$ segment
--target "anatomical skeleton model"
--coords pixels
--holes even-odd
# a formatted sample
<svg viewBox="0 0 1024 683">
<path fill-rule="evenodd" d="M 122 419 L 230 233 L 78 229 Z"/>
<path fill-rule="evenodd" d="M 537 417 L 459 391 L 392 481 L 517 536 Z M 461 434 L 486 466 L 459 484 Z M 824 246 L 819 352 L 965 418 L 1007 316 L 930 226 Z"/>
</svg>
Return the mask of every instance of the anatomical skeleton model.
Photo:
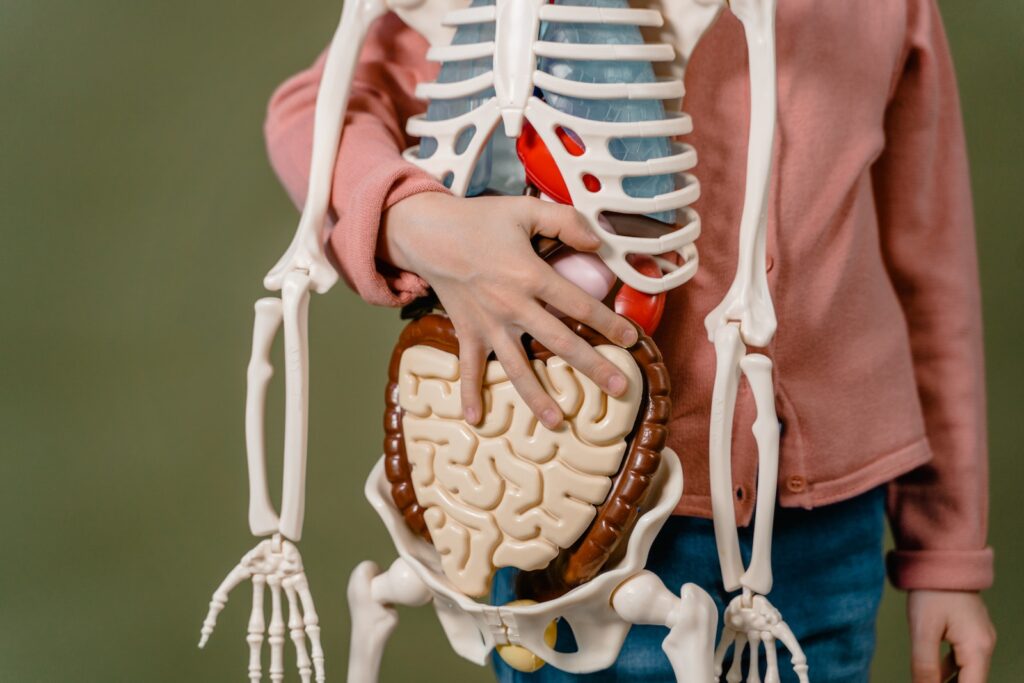
<svg viewBox="0 0 1024 683">
<path fill-rule="evenodd" d="M 750 648 L 748 682 L 759 681 L 758 653 L 764 647 L 768 681 L 778 681 L 777 639 L 788 648 L 799 680 L 808 681 L 806 660 L 792 632 L 765 597 L 772 587 L 770 552 L 780 444 L 769 358 L 745 350 L 768 345 L 777 326 L 765 274 L 766 203 L 775 120 L 774 0 L 573 0 L 473 0 L 348 0 L 327 57 L 316 112 L 309 191 L 295 239 L 263 283 L 281 295 L 257 301 L 246 407 L 251 532 L 262 539 L 215 590 L 199 646 L 204 646 L 234 586 L 251 579 L 254 598 L 248 632 L 250 681 L 262 680 L 261 652 L 265 635 L 271 647 L 270 680 L 283 681 L 286 632 L 294 643 L 301 680 L 326 680 L 319 622 L 298 550 L 304 510 L 308 388 L 308 308 L 310 292 L 326 293 L 339 278 L 324 252 L 332 177 L 355 64 L 369 26 L 390 9 L 429 40 L 428 59 L 443 63 L 440 77 L 416 90 L 431 106 L 406 126 L 422 143 L 404 155 L 460 195 L 478 194 L 496 128 L 514 140 L 534 196 L 575 206 L 603 241 L 596 257 L 538 244 L 557 270 L 600 299 L 620 280 L 615 308 L 652 333 L 667 291 L 686 282 L 696 272 L 699 217 L 689 206 L 699 195 L 692 147 L 666 142 L 693 129 L 681 108 L 683 68 L 700 37 L 726 5 L 744 24 L 749 52 L 752 103 L 746 188 L 736 276 L 725 298 L 704 321 L 718 358 L 711 410 L 710 465 L 714 526 L 725 588 L 742 591 L 725 610 L 723 636 L 716 649 L 717 611 L 709 595 L 691 583 L 674 592 L 644 568 L 651 544 L 681 495 L 683 474 L 677 457 L 665 444 L 668 398 L 667 374 L 655 343 L 644 333 L 633 349 L 620 349 L 579 323 L 564 321 L 627 375 L 630 389 L 614 399 L 534 340 L 525 342 L 535 373 L 566 415 L 566 424 L 549 431 L 533 417 L 496 360 L 488 363 L 484 382 L 485 416 L 478 427 L 462 421 L 458 385 L 458 340 L 446 315 L 431 313 L 409 323 L 393 354 L 387 391 L 385 452 L 366 483 L 366 494 L 390 533 L 400 557 L 384 572 L 368 561 L 353 570 L 348 593 L 353 622 L 348 679 L 376 681 L 386 640 L 398 622 L 394 606 L 432 604 L 455 652 L 482 665 L 493 648 L 514 667 L 529 671 L 545 664 L 580 674 L 612 665 L 632 624 L 661 624 L 670 629 L 662 646 L 680 682 L 719 681 L 726 652 L 733 646 L 733 664 L 725 680 L 741 681 L 744 651 Z M 744 567 L 739 551 L 730 472 L 733 413 L 741 374 L 747 379 L 758 411 L 753 428 L 760 466 L 751 565 Z M 272 340 L 284 325 L 286 407 L 281 513 L 269 501 L 263 427 Z M 487 595 L 496 568 L 517 567 L 523 600 L 496 607 L 475 599 Z M 597 62 L 640 64 L 627 78 L 587 79 L 571 67 Z M 571 653 L 555 650 L 552 623 L 568 621 L 579 647 Z M 624 116 L 634 101 L 649 107 L 636 117 Z M 272 606 L 268 627 L 263 607 L 268 588 Z M 621 28 L 631 39 L 612 41 L 606 37 Z"/>
</svg>

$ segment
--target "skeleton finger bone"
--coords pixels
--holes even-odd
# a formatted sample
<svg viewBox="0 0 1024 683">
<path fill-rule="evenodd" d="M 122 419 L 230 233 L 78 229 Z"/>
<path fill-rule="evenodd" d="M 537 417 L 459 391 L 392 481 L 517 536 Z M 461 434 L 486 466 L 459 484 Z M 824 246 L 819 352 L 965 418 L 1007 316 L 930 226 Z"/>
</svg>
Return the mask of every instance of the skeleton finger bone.
<svg viewBox="0 0 1024 683">
<path fill-rule="evenodd" d="M 751 641 L 751 646 L 749 650 L 749 669 L 747 679 L 747 683 L 761 683 L 759 664 L 759 652 L 760 648 L 756 646 L 756 641 Z"/>
<path fill-rule="evenodd" d="M 296 662 L 302 683 L 310 683 L 312 674 L 312 663 L 307 648 L 305 626 L 299 600 L 294 585 L 290 579 L 285 579 L 282 583 L 288 602 L 288 629 L 296 651 Z"/>
<path fill-rule="evenodd" d="M 765 650 L 766 664 L 766 672 L 765 683 L 779 683 L 779 671 L 777 653 L 775 640 L 770 633 L 761 632 L 760 639 L 763 644 Z M 752 649 L 757 649 L 755 645 Z"/>
<path fill-rule="evenodd" d="M 724 626 L 720 641 L 715 650 L 714 655 L 714 683 L 718 683 L 723 672 L 723 664 L 725 656 L 731 646 L 735 643 L 737 632 L 726 622 Z"/>
<path fill-rule="evenodd" d="M 750 671 L 747 683 L 753 683 L 759 680 L 757 669 L 759 663 L 757 649 L 763 645 L 765 650 L 766 666 L 765 683 L 779 683 L 779 673 L 776 641 L 780 640 L 791 652 L 793 669 L 801 683 L 808 683 L 808 670 L 806 658 L 796 638 L 775 607 L 763 596 L 753 594 L 746 590 L 743 594 L 734 598 L 727 608 L 724 617 L 725 627 L 721 641 L 716 651 L 716 673 L 720 675 L 722 662 L 730 643 L 735 637 L 736 645 L 733 655 L 733 665 L 726 680 L 732 683 L 740 681 L 742 677 L 742 670 L 736 667 L 740 666 L 743 644 L 750 644 Z"/>
<path fill-rule="evenodd" d="M 741 683 L 742 679 L 742 658 L 749 641 L 747 634 L 743 632 L 736 633 L 732 662 L 726 678 L 727 683 Z"/>
<path fill-rule="evenodd" d="M 303 619 L 306 634 L 310 641 L 311 651 L 316 683 L 322 683 L 326 680 L 325 667 L 325 657 L 321 642 L 319 620 L 307 579 L 304 572 L 300 572 L 289 580 L 298 594 L 302 605 Z"/>
<path fill-rule="evenodd" d="M 203 623 L 201 630 L 201 636 L 198 647 L 203 649 L 215 629 L 217 617 L 227 603 L 230 592 L 241 582 L 250 578 L 251 574 L 244 565 L 244 561 L 233 569 L 215 591 L 210 602 L 207 616 Z"/>
<path fill-rule="evenodd" d="M 247 641 L 250 651 L 248 674 L 251 683 L 259 683 L 262 677 L 261 656 L 265 630 L 264 605 L 264 593 L 266 578 L 261 575 L 255 575 L 252 580 L 253 586 L 253 596 L 251 616 L 248 625 Z"/>
<path fill-rule="evenodd" d="M 791 655 L 792 667 L 797 676 L 800 683 L 809 683 L 808 674 L 809 669 L 806 657 L 796 637 L 786 622 L 781 621 L 771 628 L 771 631 L 773 636 L 785 646 Z"/>
<path fill-rule="evenodd" d="M 283 618 L 281 594 L 281 581 L 279 577 L 273 575 L 268 578 L 267 582 L 271 590 L 271 619 L 268 631 L 268 638 L 271 654 L 269 671 L 271 683 L 282 683 L 284 679 L 284 659 L 285 623 Z"/>
</svg>

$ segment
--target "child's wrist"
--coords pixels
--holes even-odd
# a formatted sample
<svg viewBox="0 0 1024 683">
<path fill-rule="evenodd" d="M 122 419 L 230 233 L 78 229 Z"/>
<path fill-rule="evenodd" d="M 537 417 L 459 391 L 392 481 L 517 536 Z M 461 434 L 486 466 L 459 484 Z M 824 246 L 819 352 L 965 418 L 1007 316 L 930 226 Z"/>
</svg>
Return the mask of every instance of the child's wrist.
<svg viewBox="0 0 1024 683">
<path fill-rule="evenodd" d="M 383 212 L 377 241 L 376 254 L 378 259 L 398 269 L 412 272 L 416 269 L 405 247 L 408 240 L 407 232 L 425 215 L 444 210 L 437 207 L 452 196 L 438 192 L 421 192 L 401 199 Z"/>
</svg>

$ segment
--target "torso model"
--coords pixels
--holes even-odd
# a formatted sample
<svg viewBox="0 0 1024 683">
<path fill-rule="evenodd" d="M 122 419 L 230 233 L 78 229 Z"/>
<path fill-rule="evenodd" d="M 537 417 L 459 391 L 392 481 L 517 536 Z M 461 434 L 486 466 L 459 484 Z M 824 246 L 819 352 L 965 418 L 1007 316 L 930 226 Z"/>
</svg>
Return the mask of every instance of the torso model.
<svg viewBox="0 0 1024 683">
<path fill-rule="evenodd" d="M 722 642 L 715 648 L 717 612 L 709 596 L 694 584 L 667 588 L 644 567 L 651 543 L 683 492 L 680 460 L 664 445 L 669 408 L 667 372 L 653 340 L 665 293 L 695 275 L 700 220 L 689 206 L 699 195 L 693 148 L 671 141 L 691 131 L 690 118 L 680 111 L 683 67 L 700 36 L 726 4 L 699 0 L 593 0 L 571 3 L 517 0 L 474 1 L 469 7 L 444 0 L 357 0 L 347 2 L 326 63 L 317 109 L 309 192 L 296 237 L 264 283 L 282 296 L 257 301 L 246 413 L 251 531 L 263 539 L 216 590 L 202 631 L 205 644 L 231 589 L 246 579 L 253 582 L 249 678 L 262 680 L 260 656 L 265 630 L 270 639 L 270 680 L 282 681 L 285 633 L 294 641 L 301 680 L 326 680 L 318 620 L 297 548 L 303 525 L 308 385 L 307 315 L 310 291 L 327 292 L 339 277 L 322 250 L 332 178 L 354 65 L 369 25 L 390 9 L 431 41 L 430 59 L 442 64 L 439 78 L 416 89 L 430 108 L 408 122 L 407 132 L 422 141 L 404 157 L 439 179 L 456 195 L 471 196 L 487 190 L 495 129 L 513 139 L 534 196 L 576 207 L 603 242 L 596 256 L 538 243 L 560 271 L 600 300 L 620 281 L 614 307 L 644 329 L 633 349 L 621 349 L 579 323 L 566 322 L 628 377 L 629 390 L 614 399 L 535 341 L 527 349 L 535 372 L 566 415 L 566 424 L 549 431 L 529 412 L 497 361 L 489 362 L 484 383 L 486 414 L 475 427 L 463 421 L 458 398 L 458 339 L 444 314 L 424 313 L 407 327 L 391 359 L 385 453 L 367 481 L 366 494 L 391 533 L 400 558 L 383 574 L 370 562 L 356 567 L 348 587 L 353 624 L 349 681 L 376 681 L 386 638 L 398 620 L 392 606 L 432 603 L 456 652 L 482 665 L 492 648 L 521 670 L 548 664 L 573 673 L 600 670 L 614 662 L 631 623 L 669 626 L 664 649 L 680 681 L 717 681 L 726 651 L 735 644 L 733 680 L 739 680 L 743 649 L 749 647 L 754 672 L 762 645 L 772 678 L 777 676 L 776 639 L 789 649 L 800 681 L 808 681 L 807 664 L 792 632 L 764 596 L 772 590 L 771 537 L 780 446 L 770 359 L 746 347 L 766 347 L 777 327 L 765 274 L 766 204 L 775 118 L 774 0 L 733 0 L 728 6 L 746 28 L 751 74 L 751 113 L 746 198 L 737 236 L 740 255 L 733 286 L 704 322 L 718 359 L 711 404 L 710 461 L 712 503 L 724 586 L 742 592 L 725 611 Z M 750 566 L 743 567 L 737 537 L 730 466 L 734 407 L 741 375 L 747 379 L 758 409 L 754 429 L 759 464 L 754 546 Z M 286 404 L 283 490 L 280 514 L 271 505 L 265 471 L 263 417 L 273 336 L 284 325 Z M 499 567 L 518 567 L 522 602 L 492 606 L 480 601 Z M 559 617 L 572 625 L 579 647 L 571 653 L 554 650 L 549 627 Z M 272 608 L 269 627 L 264 623 L 263 600 L 269 587 Z"/>
</svg>

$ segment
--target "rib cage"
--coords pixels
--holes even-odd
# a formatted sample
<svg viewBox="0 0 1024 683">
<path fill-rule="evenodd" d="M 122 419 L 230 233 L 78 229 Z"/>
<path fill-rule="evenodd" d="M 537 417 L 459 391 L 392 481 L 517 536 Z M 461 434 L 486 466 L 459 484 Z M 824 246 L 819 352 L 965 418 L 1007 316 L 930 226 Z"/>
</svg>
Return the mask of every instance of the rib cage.
<svg viewBox="0 0 1024 683">
<path fill-rule="evenodd" d="M 508 110 L 498 102 L 502 89 L 528 89 L 521 116 L 535 128 L 561 171 L 573 203 L 604 241 L 599 255 L 619 278 L 641 291 L 655 293 L 677 287 L 693 276 L 699 264 L 694 243 L 700 232 L 700 219 L 690 206 L 699 196 L 699 182 L 688 172 L 696 164 L 696 153 L 690 145 L 673 143 L 665 155 L 640 161 L 626 160 L 612 152 L 616 140 L 672 138 L 692 132 L 691 119 L 679 110 L 684 88 L 680 78 L 654 79 L 650 82 L 593 83 L 567 79 L 541 69 L 544 60 L 602 61 L 619 60 L 653 64 L 673 61 L 675 48 L 665 43 L 619 44 L 614 45 L 540 40 L 540 29 L 526 22 L 501 23 L 505 4 L 523 0 L 497 0 L 498 5 L 482 3 L 448 12 L 443 22 L 458 29 L 452 45 L 431 47 L 427 58 L 443 64 L 439 81 L 419 84 L 416 95 L 431 102 L 427 113 L 409 119 L 406 132 L 422 139 L 421 145 L 405 151 L 405 158 L 443 181 L 456 195 L 475 195 L 488 173 L 487 144 Z M 615 25 L 658 28 L 663 22 L 660 12 L 644 9 L 547 4 L 536 4 L 536 25 Z M 665 113 L 661 118 L 645 121 L 598 121 L 561 111 L 536 95 L 538 89 L 552 96 L 595 102 L 649 100 L 661 102 Z M 679 217 L 660 235 L 654 237 L 612 233 L 603 217 L 606 212 Z M 518 40 L 528 41 L 532 67 L 519 74 L 498 58 L 502 41 Z M 672 176 L 671 189 L 648 197 L 630 195 L 630 184 L 659 176 Z M 626 259 L 633 254 L 654 255 L 665 274 L 659 278 L 642 275 Z M 571 132 L 586 150 L 574 157 L 558 139 L 559 128 Z M 598 179 L 601 188 L 592 192 L 583 184 L 585 175 Z M 468 27 L 476 27 L 476 35 L 494 39 L 465 42 Z M 474 108 L 458 113 L 465 98 L 471 98 Z M 505 120 L 506 132 L 516 127 Z"/>
</svg>

